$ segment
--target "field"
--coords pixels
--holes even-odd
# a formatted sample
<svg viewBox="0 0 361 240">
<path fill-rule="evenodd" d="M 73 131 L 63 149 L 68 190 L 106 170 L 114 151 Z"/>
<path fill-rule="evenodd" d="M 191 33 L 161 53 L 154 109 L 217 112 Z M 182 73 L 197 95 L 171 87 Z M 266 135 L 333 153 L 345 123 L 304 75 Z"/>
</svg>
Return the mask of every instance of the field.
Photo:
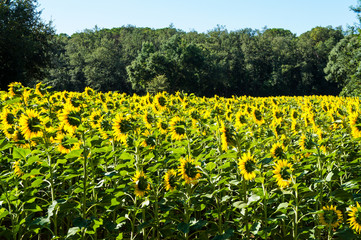
<svg viewBox="0 0 361 240">
<path fill-rule="evenodd" d="M 1 92 L 0 113 L 0 239 L 218 239 L 361 239 L 361 196 L 360 192 L 361 172 L 360 158 L 361 112 L 359 99 L 329 96 L 279 97 L 255 98 L 246 96 L 229 98 L 200 98 L 191 94 L 177 93 L 173 94 L 163 93 L 142 96 L 121 94 L 116 92 L 100 93 L 87 87 L 83 93 L 50 91 L 40 83 L 33 89 L 24 87 L 19 83 L 12 83 L 7 92 Z"/>
</svg>

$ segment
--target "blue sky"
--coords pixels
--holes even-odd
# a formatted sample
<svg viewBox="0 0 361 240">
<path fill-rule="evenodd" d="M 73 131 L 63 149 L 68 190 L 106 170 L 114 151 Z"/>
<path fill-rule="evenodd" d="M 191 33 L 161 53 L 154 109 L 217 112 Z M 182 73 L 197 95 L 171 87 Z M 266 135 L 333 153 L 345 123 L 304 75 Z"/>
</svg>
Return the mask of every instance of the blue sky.
<svg viewBox="0 0 361 240">
<path fill-rule="evenodd" d="M 269 28 L 284 28 L 298 35 L 310 30 L 314 27 L 319 26 L 325 27 L 330 25 L 334 27 L 341 26 L 345 29 L 349 25 L 354 26 L 358 21 L 355 13 L 350 10 L 351 5 L 357 5 L 358 0 L 106 0 L 102 1 L 96 0 L 38 0 L 39 10 L 43 11 L 41 16 L 44 21 L 52 20 L 57 33 L 65 33 L 69 35 L 88 29 L 93 29 L 96 25 L 100 28 L 111 28 L 124 26 L 130 24 L 138 27 L 163 28 L 173 24 L 175 28 L 189 31 L 206 32 L 213 29 L 218 25 L 222 25 L 230 31 L 246 28 L 258 29 Z"/>
</svg>

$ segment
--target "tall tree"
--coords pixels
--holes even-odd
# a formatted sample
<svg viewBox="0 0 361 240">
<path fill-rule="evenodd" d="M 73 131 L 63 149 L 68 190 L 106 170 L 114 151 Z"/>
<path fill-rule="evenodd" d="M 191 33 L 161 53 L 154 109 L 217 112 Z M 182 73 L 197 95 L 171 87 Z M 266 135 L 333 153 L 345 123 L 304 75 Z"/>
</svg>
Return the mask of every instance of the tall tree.
<svg viewBox="0 0 361 240">
<path fill-rule="evenodd" d="M 40 19 L 41 11 L 37 10 L 38 5 L 36 0 L 0 0 L 0 89 L 6 89 L 9 83 L 16 81 L 28 85 L 44 77 L 44 67 L 48 66 L 50 59 L 47 53 L 50 49 L 50 45 L 49 41 L 53 35 L 54 31 L 50 24 L 45 23 Z"/>
</svg>

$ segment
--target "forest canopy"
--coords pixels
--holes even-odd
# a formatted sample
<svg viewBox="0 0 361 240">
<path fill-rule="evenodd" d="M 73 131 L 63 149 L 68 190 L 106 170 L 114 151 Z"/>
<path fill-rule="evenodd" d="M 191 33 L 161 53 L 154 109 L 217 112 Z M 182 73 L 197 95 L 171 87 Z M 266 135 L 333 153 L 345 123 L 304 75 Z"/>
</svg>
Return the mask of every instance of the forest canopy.
<svg viewBox="0 0 361 240">
<path fill-rule="evenodd" d="M 5 90 L 10 82 L 18 81 L 27 86 L 32 86 L 41 80 L 55 90 L 82 91 L 87 86 L 99 91 L 116 91 L 143 94 L 147 92 L 167 91 L 171 93 L 181 91 L 195 94 L 199 96 L 211 96 L 215 94 L 222 96 L 242 95 L 259 96 L 292 95 L 336 95 L 341 93 L 345 95 L 356 95 L 361 92 L 358 88 L 361 75 L 359 71 L 360 35 L 358 28 L 345 31 L 340 27 L 316 27 L 298 36 L 289 30 L 278 28 L 265 28 L 261 30 L 247 28 L 234 31 L 229 31 L 220 25 L 204 34 L 194 31 L 186 32 L 171 26 L 161 29 L 141 28 L 130 25 L 109 29 L 87 29 L 69 36 L 65 34 L 56 34 L 54 28 L 41 20 L 36 0 L 0 0 L 0 88 Z M 358 14 L 361 8 L 355 5 L 352 10 Z"/>
</svg>

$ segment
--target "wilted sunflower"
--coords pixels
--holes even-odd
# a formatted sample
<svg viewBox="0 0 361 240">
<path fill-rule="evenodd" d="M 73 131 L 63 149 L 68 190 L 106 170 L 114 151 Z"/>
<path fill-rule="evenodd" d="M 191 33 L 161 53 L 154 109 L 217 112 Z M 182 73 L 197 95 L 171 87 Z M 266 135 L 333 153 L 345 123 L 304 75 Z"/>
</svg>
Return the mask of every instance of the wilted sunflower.
<svg viewBox="0 0 361 240">
<path fill-rule="evenodd" d="M 80 125 L 82 121 L 81 113 L 76 108 L 69 104 L 66 104 L 63 110 L 59 115 L 59 119 L 60 123 L 65 127 L 63 128 L 71 134 L 73 134 Z"/>
<path fill-rule="evenodd" d="M 241 158 L 240 158 L 238 163 L 238 167 L 241 172 L 242 175 L 245 180 L 253 180 L 256 176 L 256 171 L 255 173 L 256 167 L 256 162 L 254 158 L 249 151 L 248 153 L 244 153 Z"/>
<path fill-rule="evenodd" d="M 177 174 L 176 170 L 172 169 L 171 169 L 167 171 L 164 177 L 164 181 L 165 187 L 167 191 L 172 191 L 176 188 L 177 182 Z"/>
<path fill-rule="evenodd" d="M 285 148 L 282 143 L 278 142 L 274 144 L 273 143 L 271 150 L 271 154 L 273 158 L 281 159 L 284 158 L 285 154 Z"/>
<path fill-rule="evenodd" d="M 336 206 L 330 205 L 332 206 L 323 206 L 323 211 L 319 215 L 320 220 L 321 224 L 326 226 L 336 228 L 341 224 L 343 220 L 342 213 L 341 211 L 336 209 Z"/>
<path fill-rule="evenodd" d="M 23 114 L 19 120 L 20 128 L 24 136 L 27 140 L 29 140 L 36 137 L 42 137 L 43 135 L 43 127 L 44 123 L 39 113 L 34 110 L 28 109 Z"/>
<path fill-rule="evenodd" d="M 142 197 L 145 195 L 146 191 L 150 190 L 150 184 L 148 183 L 146 178 L 147 178 L 143 171 L 139 171 L 137 170 L 134 176 L 133 181 L 135 185 L 135 190 L 134 192 L 137 197 Z"/>
<path fill-rule="evenodd" d="M 356 202 L 356 207 L 354 206 L 350 206 L 351 211 L 347 214 L 349 215 L 348 221 L 350 225 L 351 229 L 355 230 L 356 232 L 356 233 L 360 234 L 361 232 L 361 208 L 358 202 Z"/>
<path fill-rule="evenodd" d="M 197 168 L 197 163 L 195 163 L 193 159 L 188 156 L 185 159 L 183 158 L 180 159 L 180 165 L 178 168 L 178 170 L 180 174 L 187 184 L 193 184 L 197 183 L 198 179 L 202 177 L 201 176 L 200 172 Z"/>
<path fill-rule="evenodd" d="M 128 133 L 133 128 L 130 119 L 130 115 L 124 116 L 122 116 L 124 115 L 120 113 L 118 114 L 117 114 L 113 122 L 113 126 L 112 127 L 113 131 L 113 135 L 116 141 L 119 141 L 125 144 L 127 143 Z"/>
<path fill-rule="evenodd" d="M 186 136 L 186 128 L 185 130 L 186 125 L 184 119 L 177 116 L 176 116 L 172 118 L 170 122 L 170 131 L 172 140 L 179 141 L 185 138 Z"/>
<path fill-rule="evenodd" d="M 278 160 L 274 167 L 273 173 L 279 187 L 283 189 L 284 188 L 289 186 L 292 180 L 292 172 L 293 170 L 292 165 L 290 162 L 289 164 L 287 160 Z"/>
</svg>

